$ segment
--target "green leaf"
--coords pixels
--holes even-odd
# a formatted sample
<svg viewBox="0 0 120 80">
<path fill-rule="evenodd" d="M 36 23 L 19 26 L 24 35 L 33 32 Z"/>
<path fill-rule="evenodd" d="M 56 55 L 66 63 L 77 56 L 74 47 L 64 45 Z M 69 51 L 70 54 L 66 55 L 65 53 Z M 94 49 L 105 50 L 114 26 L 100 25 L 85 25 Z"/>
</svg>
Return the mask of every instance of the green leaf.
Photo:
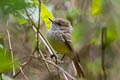
<svg viewBox="0 0 120 80">
<path fill-rule="evenodd" d="M 25 0 L 1 0 L 0 5 L 1 10 L 2 9 L 5 14 L 13 13 L 17 10 L 20 10 L 25 8 L 30 5 L 26 4 L 28 3 L 25 3 Z"/>
<path fill-rule="evenodd" d="M 103 0 L 93 0 L 92 3 L 92 12 L 91 12 L 93 16 L 94 16 L 101 13 L 102 6 Z"/>
<path fill-rule="evenodd" d="M 106 26 L 107 28 L 106 37 L 107 39 L 106 44 L 109 45 L 114 41 L 117 40 L 119 40 L 117 28 L 117 26 L 114 18 L 110 18 L 107 22 Z"/>
<path fill-rule="evenodd" d="M 48 30 L 49 28 L 50 30 L 51 21 L 47 18 L 51 17 L 50 18 L 54 19 L 54 17 L 51 11 L 42 3 L 41 6 L 41 17 L 45 23 Z M 39 7 L 39 3 L 38 0 L 32 0 L 38 5 Z"/>
<path fill-rule="evenodd" d="M 113 41 L 118 40 L 118 34 L 115 28 L 113 27 L 111 27 L 107 29 L 107 43 L 108 45 L 113 42 Z"/>
<path fill-rule="evenodd" d="M 51 21 L 47 18 L 51 17 L 50 18 L 54 19 L 54 17 L 49 9 L 43 4 L 41 6 L 41 17 L 46 24 L 47 29 L 50 29 Z"/>
<path fill-rule="evenodd" d="M 10 52 L 3 48 L 0 48 L 0 73 L 3 72 L 10 70 L 12 70 L 13 65 L 12 61 L 11 54 Z M 18 63 L 16 62 L 14 62 L 15 68 L 18 67 Z"/>
</svg>

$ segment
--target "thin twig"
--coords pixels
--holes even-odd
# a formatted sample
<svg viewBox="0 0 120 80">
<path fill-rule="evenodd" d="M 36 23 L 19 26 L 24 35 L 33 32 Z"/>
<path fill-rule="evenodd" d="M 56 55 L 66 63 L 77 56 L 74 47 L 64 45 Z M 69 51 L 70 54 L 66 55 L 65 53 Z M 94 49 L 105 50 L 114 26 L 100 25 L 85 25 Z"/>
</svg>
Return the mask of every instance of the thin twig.
<svg viewBox="0 0 120 80">
<path fill-rule="evenodd" d="M 28 65 L 32 60 L 31 56 L 30 59 L 28 61 L 24 62 L 24 66 L 23 64 L 21 68 L 23 69 L 27 66 L 25 65 Z M 20 74 L 21 70 L 20 70 L 12 77 L 14 78 L 18 76 Z"/>
<path fill-rule="evenodd" d="M 10 34 L 8 28 L 7 30 L 8 38 L 10 51 L 11 53 L 12 60 L 13 66 L 13 77 L 15 74 L 15 68 L 14 61 L 14 57 L 11 44 Z"/>
<path fill-rule="evenodd" d="M 66 74 L 64 75 L 66 75 L 73 80 L 76 80 L 74 77 L 67 72 L 62 68 L 54 63 L 54 62 L 44 59 L 42 59 L 51 64 L 62 72 Z"/>
<path fill-rule="evenodd" d="M 104 76 L 104 80 L 107 80 L 107 77 L 105 64 L 105 55 L 106 43 L 106 28 L 102 28 L 101 39 L 101 46 L 102 52 L 101 50 L 102 55 L 101 53 L 102 63 L 102 68 Z"/>
<path fill-rule="evenodd" d="M 25 80 L 29 80 L 27 76 L 25 74 L 22 69 L 22 67 L 20 67 L 20 70 L 25 79 Z"/>
</svg>

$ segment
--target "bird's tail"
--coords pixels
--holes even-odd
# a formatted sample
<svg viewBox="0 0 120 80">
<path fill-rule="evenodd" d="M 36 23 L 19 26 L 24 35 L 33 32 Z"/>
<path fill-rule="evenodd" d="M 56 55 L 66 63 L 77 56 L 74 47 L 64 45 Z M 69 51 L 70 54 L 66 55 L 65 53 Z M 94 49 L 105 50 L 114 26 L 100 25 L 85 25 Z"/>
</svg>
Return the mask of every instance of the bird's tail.
<svg viewBox="0 0 120 80">
<path fill-rule="evenodd" d="M 80 63 L 79 57 L 77 56 L 73 58 L 73 62 L 77 72 L 77 75 L 80 77 L 85 78 L 85 74 L 83 68 Z"/>
</svg>

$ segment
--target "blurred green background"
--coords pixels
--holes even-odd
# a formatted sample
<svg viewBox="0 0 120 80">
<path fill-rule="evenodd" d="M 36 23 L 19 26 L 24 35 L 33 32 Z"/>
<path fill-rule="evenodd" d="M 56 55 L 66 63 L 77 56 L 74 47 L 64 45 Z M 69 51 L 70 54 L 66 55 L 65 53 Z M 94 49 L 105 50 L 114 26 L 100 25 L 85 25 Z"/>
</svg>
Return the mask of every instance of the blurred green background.
<svg viewBox="0 0 120 80">
<path fill-rule="evenodd" d="M 72 40 L 73 48 L 74 48 L 76 52 L 80 50 L 79 56 L 81 60 L 81 64 L 82 64 L 85 70 L 86 74 L 86 79 L 84 80 L 104 80 L 103 77 L 102 64 L 101 59 L 102 53 L 101 55 L 102 49 L 101 50 L 102 44 L 105 50 L 105 65 L 106 69 L 107 77 L 108 80 L 120 80 L 120 63 L 119 65 L 120 57 L 120 24 L 120 0 L 41 0 L 42 2 L 41 8 L 41 12 L 40 29 L 45 36 L 47 31 L 50 27 L 51 23 L 46 19 L 49 17 L 53 18 L 57 18 L 59 17 L 64 18 L 70 21 L 73 27 Z M 19 61 L 20 63 L 24 62 L 28 58 L 22 59 L 23 58 L 31 55 L 36 45 L 36 41 L 35 34 L 31 27 L 31 23 L 27 15 L 25 10 L 27 10 L 29 14 L 29 15 L 35 23 L 36 25 L 38 24 L 39 14 L 39 2 L 36 0 L 1 0 L 0 3 L 0 73 L 4 73 L 6 75 L 10 77 L 12 77 L 12 70 L 11 65 L 12 67 L 12 61 L 10 53 L 8 37 L 7 30 L 9 30 L 10 34 L 12 48 L 14 55 L 15 60 L 20 59 Z M 47 71 L 43 63 L 35 59 L 33 61 L 28 64 L 24 70 L 25 74 L 28 76 L 29 80 L 34 80 L 36 77 L 36 80 L 58 80 L 52 77 L 57 75 L 55 74 L 51 75 Z M 16 79 L 17 80 L 24 80 L 23 76 L 22 75 L 18 75 Z M 43 45 L 40 45 L 40 48 L 43 52 Z M 104 36 L 103 43 L 102 42 L 102 35 Z M 8 54 L 4 56 L 3 54 Z M 18 62 L 15 62 L 15 64 L 18 63 Z"/>
</svg>

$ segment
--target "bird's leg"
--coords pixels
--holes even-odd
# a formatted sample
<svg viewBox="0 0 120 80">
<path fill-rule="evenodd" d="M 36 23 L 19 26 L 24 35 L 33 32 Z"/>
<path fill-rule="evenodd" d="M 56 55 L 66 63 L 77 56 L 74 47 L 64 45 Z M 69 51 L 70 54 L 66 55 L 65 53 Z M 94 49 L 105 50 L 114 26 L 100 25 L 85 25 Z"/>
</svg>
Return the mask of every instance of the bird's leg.
<svg viewBox="0 0 120 80">
<path fill-rule="evenodd" d="M 57 63 L 57 58 L 55 54 L 51 55 L 52 60 L 54 57 L 56 61 L 56 65 Z M 57 54 L 57 53 L 56 52 L 56 54 Z"/>
<path fill-rule="evenodd" d="M 56 55 L 52 54 L 54 55 L 51 55 L 51 58 L 57 58 Z"/>
</svg>

